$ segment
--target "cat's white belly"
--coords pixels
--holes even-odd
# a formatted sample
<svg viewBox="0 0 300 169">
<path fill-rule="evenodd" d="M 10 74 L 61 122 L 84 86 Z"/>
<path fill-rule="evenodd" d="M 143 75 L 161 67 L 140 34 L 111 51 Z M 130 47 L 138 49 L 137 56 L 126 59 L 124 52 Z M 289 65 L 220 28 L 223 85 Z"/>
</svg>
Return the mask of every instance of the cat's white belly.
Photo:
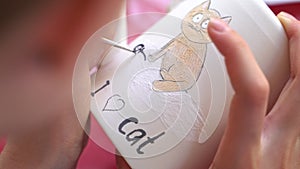
<svg viewBox="0 0 300 169">
<path fill-rule="evenodd" d="M 174 134 L 181 138 L 185 137 L 185 140 L 189 141 L 198 142 L 202 127 L 203 127 L 205 122 L 205 118 L 201 111 L 199 113 L 199 103 L 194 100 L 188 93 L 184 92 L 157 92 L 153 91 L 152 86 L 152 82 L 156 80 L 161 78 L 158 73 L 159 70 L 152 69 L 148 69 L 141 72 L 134 77 L 130 83 L 128 92 L 130 100 L 134 106 L 137 111 L 142 112 L 150 111 L 156 114 L 160 114 L 159 118 L 166 128 L 169 128 L 174 125 L 178 125 L 179 126 L 176 131 L 174 130 Z M 194 118 L 196 113 L 198 118 L 194 119 Z M 186 131 L 190 131 L 187 135 Z M 143 93 L 143 95 L 140 94 Z"/>
</svg>

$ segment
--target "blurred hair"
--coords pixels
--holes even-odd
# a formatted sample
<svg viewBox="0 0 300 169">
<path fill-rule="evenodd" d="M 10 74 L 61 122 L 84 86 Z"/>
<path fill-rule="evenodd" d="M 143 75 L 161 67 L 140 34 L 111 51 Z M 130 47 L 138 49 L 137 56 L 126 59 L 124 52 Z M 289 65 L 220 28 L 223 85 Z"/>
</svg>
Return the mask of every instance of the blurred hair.
<svg viewBox="0 0 300 169">
<path fill-rule="evenodd" d="M 0 30 L 1 30 L 10 26 L 9 25 L 16 22 L 24 17 L 25 17 L 34 11 L 41 6 L 43 6 L 52 1 L 53 0 L 0 0 Z"/>
</svg>

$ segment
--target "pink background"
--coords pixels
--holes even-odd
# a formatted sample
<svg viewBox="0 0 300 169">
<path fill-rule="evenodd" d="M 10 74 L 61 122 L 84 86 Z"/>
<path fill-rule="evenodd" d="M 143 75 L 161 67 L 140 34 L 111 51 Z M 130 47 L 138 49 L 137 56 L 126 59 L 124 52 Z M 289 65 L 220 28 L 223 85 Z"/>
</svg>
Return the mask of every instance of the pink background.
<svg viewBox="0 0 300 169">
<path fill-rule="evenodd" d="M 80 158 L 77 169 L 116 169 L 115 160 L 115 156 L 112 154 L 106 151 L 94 143 L 90 139 L 88 144 Z M 141 1 L 135 0 L 127 0 L 128 4 L 127 5 L 128 10 L 127 14 L 133 14 L 145 12 L 159 12 L 163 13 L 167 12 L 168 6 L 171 0 L 145 0 Z M 294 15 L 300 20 L 300 3 L 295 3 L 297 4 L 279 5 L 275 6 L 271 6 L 271 8 L 276 14 L 282 11 L 290 12 Z M 105 142 L 105 144 L 110 146 L 113 150 L 113 146 L 109 140 L 105 135 L 98 124 L 92 118 L 92 125 L 91 130 L 93 137 L 96 141 L 101 140 L 102 143 Z M 5 143 L 4 139 L 0 139 L 0 152 L 1 152 Z M 160 18 L 152 18 L 148 27 Z M 129 20 L 127 25 L 132 25 L 139 22 L 135 21 Z M 128 28 L 130 33 L 130 26 L 129 28 Z M 146 29 L 145 27 L 140 29 Z"/>
</svg>

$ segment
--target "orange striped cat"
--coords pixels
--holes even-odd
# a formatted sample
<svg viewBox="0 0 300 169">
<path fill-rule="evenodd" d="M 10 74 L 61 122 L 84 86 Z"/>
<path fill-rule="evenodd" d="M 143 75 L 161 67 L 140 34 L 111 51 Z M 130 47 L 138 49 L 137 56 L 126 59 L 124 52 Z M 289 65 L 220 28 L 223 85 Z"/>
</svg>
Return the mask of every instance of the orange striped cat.
<svg viewBox="0 0 300 169">
<path fill-rule="evenodd" d="M 153 62 L 162 57 L 162 62 L 160 72 L 162 80 L 157 80 L 153 82 L 153 90 L 159 92 L 171 92 L 186 91 L 190 89 L 194 86 L 198 79 L 200 75 L 206 58 L 207 46 L 211 41 L 209 37 L 207 29 L 209 22 L 211 18 L 219 18 L 223 20 L 228 23 L 231 21 L 231 17 L 221 17 L 218 11 L 210 8 L 211 0 L 207 0 L 201 4 L 190 11 L 185 17 L 182 22 L 181 28 L 182 32 L 177 37 L 173 39 L 168 43 L 158 52 L 154 54 L 149 56 L 148 61 Z"/>
</svg>

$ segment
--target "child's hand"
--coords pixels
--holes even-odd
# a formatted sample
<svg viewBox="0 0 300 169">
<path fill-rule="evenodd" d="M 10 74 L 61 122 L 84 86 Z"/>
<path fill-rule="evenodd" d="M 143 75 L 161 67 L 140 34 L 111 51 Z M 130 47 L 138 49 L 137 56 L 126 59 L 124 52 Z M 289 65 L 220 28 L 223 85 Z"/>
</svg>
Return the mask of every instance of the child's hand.
<svg viewBox="0 0 300 169">
<path fill-rule="evenodd" d="M 213 41 L 225 58 L 228 73 L 235 92 L 231 105 L 228 125 L 216 155 L 210 168 L 215 169 L 288 169 L 300 168 L 300 143 L 299 139 L 300 129 L 300 64 L 300 22 L 293 17 L 285 13 L 277 15 L 284 27 L 289 38 L 291 70 L 290 78 L 276 103 L 269 113 L 267 107 L 270 87 L 266 78 L 257 64 L 247 44 L 237 33 L 232 30 L 222 21 L 216 20 L 211 21 L 209 28 L 210 35 Z M 128 169 L 130 168 L 123 158 L 117 157 L 118 169 Z"/>
<path fill-rule="evenodd" d="M 235 94 L 232 101 L 228 124 L 221 143 L 210 169 L 291 169 L 300 167 L 300 161 L 299 157 L 300 153 L 299 135 L 300 129 L 300 79 L 300 22 L 290 15 L 282 12 L 278 17 L 284 26 L 289 39 L 290 47 L 290 78 L 276 103 L 269 113 L 267 107 L 270 87 L 266 78 L 257 64 L 247 44 L 237 33 L 232 30 L 224 23 L 218 20 L 212 20 L 209 26 L 209 33 L 213 41 L 225 58 L 226 65 Z"/>
</svg>

